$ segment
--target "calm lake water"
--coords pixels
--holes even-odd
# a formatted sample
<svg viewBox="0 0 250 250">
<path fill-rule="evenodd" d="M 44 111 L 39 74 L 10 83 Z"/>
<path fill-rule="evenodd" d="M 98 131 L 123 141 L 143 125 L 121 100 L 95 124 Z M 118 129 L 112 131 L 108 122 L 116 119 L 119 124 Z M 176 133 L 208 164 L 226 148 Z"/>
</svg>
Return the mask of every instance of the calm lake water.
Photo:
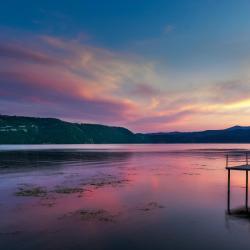
<svg viewBox="0 0 250 250">
<path fill-rule="evenodd" d="M 57 250 L 72 249 L 171 249 L 235 249 L 250 249 L 250 220 L 234 214 L 228 215 L 226 211 L 227 205 L 227 173 L 225 169 L 225 154 L 235 152 L 242 152 L 250 149 L 250 144 L 196 144 L 180 145 L 68 145 L 0 146 L 0 248 L 5 250 L 16 249 Z M 231 207 L 235 208 L 244 205 L 245 187 L 245 173 L 233 172 L 231 176 Z"/>
</svg>

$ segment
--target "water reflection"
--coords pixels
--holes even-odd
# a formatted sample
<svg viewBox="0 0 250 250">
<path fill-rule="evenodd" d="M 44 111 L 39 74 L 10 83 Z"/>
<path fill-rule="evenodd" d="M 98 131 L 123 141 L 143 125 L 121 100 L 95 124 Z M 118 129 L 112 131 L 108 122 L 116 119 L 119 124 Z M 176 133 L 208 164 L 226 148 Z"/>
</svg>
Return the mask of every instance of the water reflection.
<svg viewBox="0 0 250 250">
<path fill-rule="evenodd" d="M 131 145 L 120 145 L 116 147 L 89 149 L 84 148 L 52 150 L 5 151 L 0 153 L 0 243 L 3 249 L 245 249 L 250 246 L 249 231 L 239 223 L 233 212 L 229 218 L 227 214 L 225 226 L 225 211 L 227 195 L 227 177 L 225 169 L 225 155 L 228 151 L 237 150 L 241 151 L 246 149 L 241 145 L 228 145 L 224 148 L 221 144 L 216 151 L 216 145 L 175 145 L 171 146 L 165 145 Z M 231 177 L 232 193 L 231 207 L 241 203 L 245 190 L 242 186 L 245 176 L 241 173 L 236 173 Z M 231 224 L 229 231 L 227 223 L 230 218 L 235 218 L 236 223 Z M 233 231 L 235 237 L 230 237 Z"/>
<path fill-rule="evenodd" d="M 132 153 L 130 152 L 107 152 L 109 151 L 101 152 L 88 152 L 77 150 L 42 150 L 44 151 L 35 150 L 27 151 L 24 150 L 20 151 L 0 151 L 0 168 L 1 174 L 4 169 L 8 171 L 16 171 L 20 170 L 22 171 L 26 170 L 30 168 L 41 168 L 55 166 L 59 167 L 66 164 L 69 165 L 80 165 L 84 166 L 86 164 L 88 165 L 98 163 L 98 165 L 103 164 L 113 164 L 117 162 L 124 162 L 127 158 L 131 157 Z"/>
</svg>

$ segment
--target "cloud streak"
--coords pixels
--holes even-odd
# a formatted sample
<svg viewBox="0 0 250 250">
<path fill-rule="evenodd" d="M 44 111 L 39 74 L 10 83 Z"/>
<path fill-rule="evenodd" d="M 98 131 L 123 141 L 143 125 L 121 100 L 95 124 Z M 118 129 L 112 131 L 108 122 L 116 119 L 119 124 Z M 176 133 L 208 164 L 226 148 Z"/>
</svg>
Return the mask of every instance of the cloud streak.
<svg viewBox="0 0 250 250">
<path fill-rule="evenodd" d="M 192 83 L 191 87 L 171 78 L 157 63 L 137 56 L 119 53 L 80 42 L 76 40 L 68 40 L 43 35 L 37 36 L 29 35 L 29 44 L 20 38 L 18 43 L 10 39 L 0 43 L 0 112 L 7 114 L 30 115 L 62 118 L 68 120 L 82 122 L 107 123 L 114 125 L 125 126 L 135 131 L 151 131 L 188 130 L 205 128 L 214 128 L 216 119 L 216 127 L 225 127 L 243 122 L 247 123 L 250 112 L 249 108 L 250 102 L 250 76 L 230 78 L 226 77 L 223 81 L 214 81 L 207 76 L 205 84 L 198 84 L 205 81 L 204 76 L 198 77 L 189 77 L 188 81 Z M 241 115 L 236 114 L 240 109 Z"/>
<path fill-rule="evenodd" d="M 0 57 L 4 57 L 14 59 L 20 61 L 25 61 L 37 63 L 41 64 L 52 65 L 61 65 L 62 63 L 58 60 L 56 58 L 52 58 L 47 55 L 40 52 L 29 50 L 31 49 L 21 47 L 17 45 L 5 44 L 0 44 Z"/>
<path fill-rule="evenodd" d="M 139 111 L 141 105 L 122 93 L 118 95 L 119 89 L 141 80 L 145 80 L 141 75 L 150 76 L 153 67 L 138 60 L 132 63 L 126 58 L 103 49 L 83 45 L 75 41 L 66 41 L 51 37 L 41 37 L 36 48 L 31 50 L 24 45 L 26 44 L 10 45 L 1 44 L 0 49 L 0 66 L 2 66 L 0 71 L 1 97 L 1 101 L 12 103 L 11 108 L 1 106 L 1 113 L 16 113 L 16 105 L 13 103 L 21 103 L 27 106 L 29 102 L 34 108 L 30 115 L 42 115 L 45 113 L 49 116 L 56 116 L 60 118 L 71 119 L 86 122 L 97 122 L 104 123 L 106 122 L 119 125 L 140 116 Z M 149 86 L 145 85 L 144 92 L 148 93 L 153 90 Z M 144 84 L 138 84 L 142 89 Z M 20 114 L 20 107 L 18 111 Z"/>
</svg>

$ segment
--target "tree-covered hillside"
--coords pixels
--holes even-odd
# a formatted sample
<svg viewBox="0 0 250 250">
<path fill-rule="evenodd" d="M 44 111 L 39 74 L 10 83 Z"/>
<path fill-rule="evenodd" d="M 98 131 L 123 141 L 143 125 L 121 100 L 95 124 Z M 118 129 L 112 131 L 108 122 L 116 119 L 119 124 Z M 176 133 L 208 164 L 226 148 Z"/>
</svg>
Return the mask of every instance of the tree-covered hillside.
<svg viewBox="0 0 250 250">
<path fill-rule="evenodd" d="M 0 144 L 68 144 L 91 143 L 135 143 L 137 136 L 127 129 L 120 127 L 114 127 L 92 124 L 82 124 L 66 122 L 58 119 L 50 118 L 38 118 L 13 116 L 0 115 Z"/>
<path fill-rule="evenodd" d="M 196 132 L 176 132 L 141 134 L 136 134 L 125 128 L 108 126 L 95 124 L 83 124 L 66 122 L 58 119 L 50 118 L 41 118 L 0 115 L 0 144 L 90 144 L 137 143 L 250 143 L 250 127 L 246 127 L 236 126 L 231 128 L 220 130 L 211 130 Z"/>
</svg>

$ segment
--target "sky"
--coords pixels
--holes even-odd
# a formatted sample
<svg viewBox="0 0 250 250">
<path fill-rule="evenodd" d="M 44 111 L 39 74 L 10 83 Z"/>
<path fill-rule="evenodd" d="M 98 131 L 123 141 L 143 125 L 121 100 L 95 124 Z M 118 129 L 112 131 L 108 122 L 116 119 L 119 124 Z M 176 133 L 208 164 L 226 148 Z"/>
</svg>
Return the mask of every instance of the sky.
<svg viewBox="0 0 250 250">
<path fill-rule="evenodd" d="M 135 132 L 186 131 L 214 129 L 220 129 L 236 125 L 250 126 L 250 0 L 244 0 L 128 0 L 124 1 L 116 0 L 92 0 L 28 1 L 11 0 L 1 3 L 0 14 L 0 114 L 58 118 L 68 121 L 86 123 L 98 123 L 126 127 Z"/>
</svg>

